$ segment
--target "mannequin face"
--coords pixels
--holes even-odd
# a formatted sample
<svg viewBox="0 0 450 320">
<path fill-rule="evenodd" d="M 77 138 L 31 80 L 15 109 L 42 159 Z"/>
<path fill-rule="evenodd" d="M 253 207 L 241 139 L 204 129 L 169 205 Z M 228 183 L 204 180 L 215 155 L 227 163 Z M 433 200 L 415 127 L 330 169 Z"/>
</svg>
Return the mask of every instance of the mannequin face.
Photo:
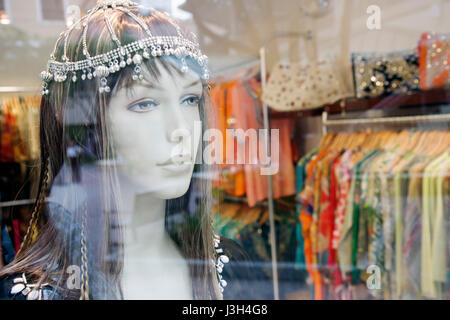
<svg viewBox="0 0 450 320">
<path fill-rule="evenodd" d="M 198 75 L 191 71 L 181 74 L 175 70 L 167 71 L 157 59 L 156 63 L 161 75 L 156 79 L 149 74 L 144 65 L 142 69 L 145 79 L 141 81 L 134 81 L 132 88 L 122 88 L 116 91 L 111 98 L 106 117 L 107 123 L 112 136 L 114 146 L 119 162 L 118 169 L 128 177 L 136 188 L 138 193 L 151 193 L 156 197 L 162 199 L 169 199 L 179 197 L 186 193 L 190 183 L 200 139 L 194 140 L 194 122 L 200 121 L 199 102 L 202 95 L 202 84 Z M 191 141 L 191 146 L 187 145 L 185 141 Z"/>
</svg>

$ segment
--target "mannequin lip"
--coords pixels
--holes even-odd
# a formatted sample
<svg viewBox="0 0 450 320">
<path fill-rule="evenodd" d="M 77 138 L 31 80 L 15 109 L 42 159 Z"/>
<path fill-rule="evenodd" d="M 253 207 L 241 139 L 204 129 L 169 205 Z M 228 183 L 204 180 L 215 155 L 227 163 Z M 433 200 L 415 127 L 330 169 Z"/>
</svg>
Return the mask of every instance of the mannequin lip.
<svg viewBox="0 0 450 320">
<path fill-rule="evenodd" d="M 177 154 L 179 155 L 174 155 L 172 156 L 168 159 L 166 161 L 157 163 L 156 165 L 162 167 L 180 167 L 187 166 L 191 165 L 191 155 L 189 154 Z"/>
<path fill-rule="evenodd" d="M 182 173 L 187 172 L 191 169 L 192 165 L 189 163 L 183 163 L 181 164 L 168 164 L 160 166 L 160 168 L 169 172 L 174 173 Z"/>
</svg>

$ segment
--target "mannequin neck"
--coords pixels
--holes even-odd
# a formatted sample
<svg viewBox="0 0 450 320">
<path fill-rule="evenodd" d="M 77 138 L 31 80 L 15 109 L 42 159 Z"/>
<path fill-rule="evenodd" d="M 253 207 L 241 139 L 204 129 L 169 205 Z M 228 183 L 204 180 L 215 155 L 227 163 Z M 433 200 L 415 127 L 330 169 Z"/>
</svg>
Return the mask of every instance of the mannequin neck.
<svg viewBox="0 0 450 320">
<path fill-rule="evenodd" d="M 166 242 L 168 237 L 165 228 L 165 212 L 166 200 L 153 197 L 151 193 L 147 193 L 145 194 L 136 194 L 134 200 L 134 205 L 131 212 L 131 218 L 127 227 L 127 236 L 125 242 L 127 246 L 140 247 L 144 247 L 149 248 L 153 246 L 160 246 L 161 242 Z"/>
</svg>

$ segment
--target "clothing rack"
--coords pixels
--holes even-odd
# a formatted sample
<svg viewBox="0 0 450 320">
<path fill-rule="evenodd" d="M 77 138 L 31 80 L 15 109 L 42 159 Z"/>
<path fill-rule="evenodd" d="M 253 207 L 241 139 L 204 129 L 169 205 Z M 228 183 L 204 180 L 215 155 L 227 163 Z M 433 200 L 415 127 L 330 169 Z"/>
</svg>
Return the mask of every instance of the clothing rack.
<svg viewBox="0 0 450 320">
<path fill-rule="evenodd" d="M 363 118 L 341 119 L 336 119 L 328 120 L 328 112 L 322 112 L 322 131 L 324 135 L 327 133 L 327 127 L 331 126 L 348 125 L 374 124 L 385 123 L 401 123 L 434 122 L 450 122 L 450 114 L 421 115 L 409 116 L 380 117 L 374 118 Z"/>
</svg>

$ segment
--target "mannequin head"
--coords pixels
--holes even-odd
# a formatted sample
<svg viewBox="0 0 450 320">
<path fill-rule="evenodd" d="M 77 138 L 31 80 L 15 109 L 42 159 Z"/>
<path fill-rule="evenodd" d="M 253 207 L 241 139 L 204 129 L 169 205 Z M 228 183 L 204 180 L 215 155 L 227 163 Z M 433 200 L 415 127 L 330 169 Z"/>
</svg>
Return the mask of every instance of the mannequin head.
<svg viewBox="0 0 450 320">
<path fill-rule="evenodd" d="M 153 76 L 145 67 L 143 71 L 144 80 L 133 84 L 132 89 L 124 87 L 119 88 L 113 92 L 106 115 L 107 124 L 110 130 L 119 163 L 117 168 L 131 180 L 140 193 L 149 192 L 158 198 L 167 199 L 177 198 L 185 194 L 189 187 L 194 167 L 195 156 L 198 149 L 199 141 L 192 141 L 195 123 L 200 121 L 199 103 L 203 93 L 202 83 L 199 76 L 194 72 L 180 73 L 177 68 L 169 64 L 167 68 L 157 61 L 159 76 Z M 188 147 L 187 141 L 193 142 L 192 148 Z"/>
<path fill-rule="evenodd" d="M 119 202 L 124 188 L 118 176 L 125 175 L 139 193 L 151 193 L 154 197 L 166 200 L 166 230 L 185 258 L 196 262 L 189 266 L 195 298 L 219 298 L 215 268 L 211 262 L 215 257 L 212 222 L 209 214 L 211 189 L 210 182 L 204 179 L 198 183 L 201 207 L 193 212 L 186 213 L 184 208 L 193 185 L 191 180 L 193 171 L 205 171 L 203 165 L 194 165 L 200 140 L 193 137 L 194 124 L 200 121 L 203 130 L 207 129 L 210 109 L 208 101 L 208 85 L 200 76 L 202 69 L 193 58 L 185 58 L 189 72 L 182 72 L 182 64 L 174 55 L 145 60 L 141 65 L 143 78 L 140 82 L 133 79 L 134 67 L 130 65 L 107 77 L 111 91 L 100 93 L 101 82 L 98 78 L 82 81 L 51 82 L 48 88 L 50 93 L 42 97 L 40 122 L 41 153 L 39 190 L 29 230 L 38 230 L 35 234 L 28 232 L 14 262 L 1 271 L 0 275 L 21 272 L 31 273 L 42 282 L 56 283 L 64 297 L 68 267 L 82 265 L 80 238 L 81 229 L 86 228 L 90 292 L 91 298 L 121 298 L 120 287 L 123 258 L 123 243 L 121 239 L 121 230 L 117 228 L 125 204 Z M 95 170 L 100 171 L 95 179 L 82 179 L 81 184 L 59 186 L 55 181 L 66 181 L 68 161 L 65 151 L 70 140 L 95 158 Z M 103 16 L 98 12 L 91 16 L 86 38 L 89 52 L 93 56 L 105 53 L 115 48 Z M 123 11 L 110 9 L 109 16 L 111 25 L 122 45 L 145 38 L 143 27 Z M 141 18 L 154 36 L 176 36 L 178 31 L 166 15 L 154 10 L 132 9 L 132 13 Z M 82 29 L 74 28 L 69 35 L 66 50 L 70 62 L 83 60 L 82 45 Z M 59 194 L 58 210 L 38 201 L 49 194 Z M 64 43 L 58 40 L 55 52 L 58 60 L 63 56 Z M 190 135 L 191 146 L 183 149 L 179 142 Z M 183 216 L 183 221 L 175 226 L 171 221 L 174 214 Z M 194 35 L 181 28 L 184 38 L 193 39 Z"/>
</svg>

